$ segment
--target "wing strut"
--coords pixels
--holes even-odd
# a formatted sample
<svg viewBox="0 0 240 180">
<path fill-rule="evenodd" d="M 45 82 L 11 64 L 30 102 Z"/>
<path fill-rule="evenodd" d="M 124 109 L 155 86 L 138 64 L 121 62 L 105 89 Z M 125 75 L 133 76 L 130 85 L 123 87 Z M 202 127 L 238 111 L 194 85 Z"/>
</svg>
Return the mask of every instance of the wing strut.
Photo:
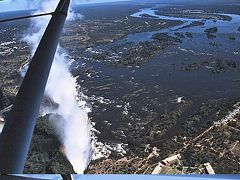
<svg viewBox="0 0 240 180">
<path fill-rule="evenodd" d="M 52 15 L 55 13 L 53 12 L 49 12 L 51 13 L 47 13 L 32 15 L 27 16 L 12 18 L 8 19 L 0 20 L 0 23 L 13 21 L 25 19 L 36 17 L 47 16 L 48 15 Z"/>
<path fill-rule="evenodd" d="M 39 111 L 40 106 L 45 89 L 51 67 L 59 41 L 60 36 L 66 19 L 69 6 L 71 0 L 60 0 L 60 1 L 55 11 L 41 40 L 29 66 L 28 70 L 24 78 L 16 97 L 11 111 L 6 119 L 6 123 L 0 136 L 0 174 L 19 174 L 23 173 L 23 171 L 28 152 L 32 137 Z"/>
</svg>

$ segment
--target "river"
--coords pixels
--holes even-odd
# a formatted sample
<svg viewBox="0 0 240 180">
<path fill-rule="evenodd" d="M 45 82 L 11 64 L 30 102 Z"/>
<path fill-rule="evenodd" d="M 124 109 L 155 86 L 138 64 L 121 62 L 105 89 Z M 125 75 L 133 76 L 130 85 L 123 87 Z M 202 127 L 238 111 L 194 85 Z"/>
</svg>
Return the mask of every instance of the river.
<svg viewBox="0 0 240 180">
<path fill-rule="evenodd" d="M 137 43 L 143 41 L 151 41 L 154 34 L 164 32 L 174 36 L 176 32 L 180 32 L 184 34 L 188 32 L 192 33 L 192 38 L 186 37 L 182 38 L 182 43 L 178 43 L 161 52 L 148 62 L 139 66 L 117 67 L 107 65 L 102 62 L 96 62 L 90 61 L 86 58 L 80 58 L 73 66 L 88 69 L 88 74 L 80 74 L 79 83 L 85 91 L 85 94 L 89 96 L 89 100 L 92 104 L 93 110 L 91 114 L 92 119 L 96 122 L 96 128 L 101 133 L 97 136 L 106 142 L 121 142 L 118 138 L 108 135 L 122 127 L 128 127 L 147 118 L 152 113 L 156 113 L 160 114 L 174 110 L 180 97 L 183 101 L 192 102 L 192 107 L 188 114 L 194 113 L 201 104 L 210 100 L 225 99 L 239 97 L 240 85 L 240 63 L 239 59 L 240 49 L 239 45 L 240 41 L 240 34 L 238 30 L 240 19 L 240 15 L 219 13 L 219 15 L 229 16 L 233 19 L 229 21 L 220 20 L 194 19 L 164 16 L 156 14 L 154 8 L 144 8 L 133 14 L 131 16 L 135 18 L 147 18 L 140 15 L 146 14 L 155 18 L 169 20 L 184 21 L 181 25 L 152 32 L 146 32 L 131 34 L 125 38 L 104 46 L 98 46 L 93 49 L 101 51 L 105 48 L 113 46 L 117 43 L 130 42 Z M 204 32 L 207 28 L 217 27 L 218 31 L 213 38 L 208 38 Z M 187 28 L 185 26 L 190 24 L 195 21 L 199 21 L 204 22 L 204 25 Z M 224 70 L 216 72 L 216 68 L 224 64 Z M 234 40 L 229 39 L 230 36 L 234 36 Z M 168 134 L 169 138 L 172 134 Z M 125 136 L 124 131 L 122 136 Z"/>
</svg>

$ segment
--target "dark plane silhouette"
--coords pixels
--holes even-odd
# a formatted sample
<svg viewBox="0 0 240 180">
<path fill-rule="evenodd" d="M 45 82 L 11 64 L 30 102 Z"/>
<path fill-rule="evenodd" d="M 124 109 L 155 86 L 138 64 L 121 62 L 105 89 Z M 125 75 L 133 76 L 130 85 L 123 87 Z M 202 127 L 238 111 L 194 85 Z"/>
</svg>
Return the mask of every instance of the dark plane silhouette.
<svg viewBox="0 0 240 180">
<path fill-rule="evenodd" d="M 19 174 L 23 173 L 23 171 L 34 129 L 38 115 L 40 106 L 44 93 L 49 74 L 62 31 L 67 15 L 70 3 L 70 0 L 60 0 L 60 1 L 56 9 L 53 13 L 41 14 L 44 15 L 53 15 L 34 55 L 15 99 L 15 101 L 10 112 L 6 118 L 6 122 L 4 126 L 3 130 L 0 136 L 0 174 Z M 33 16 L 25 16 L 27 17 L 22 17 L 10 19 L 8 21 L 32 17 Z"/>
</svg>

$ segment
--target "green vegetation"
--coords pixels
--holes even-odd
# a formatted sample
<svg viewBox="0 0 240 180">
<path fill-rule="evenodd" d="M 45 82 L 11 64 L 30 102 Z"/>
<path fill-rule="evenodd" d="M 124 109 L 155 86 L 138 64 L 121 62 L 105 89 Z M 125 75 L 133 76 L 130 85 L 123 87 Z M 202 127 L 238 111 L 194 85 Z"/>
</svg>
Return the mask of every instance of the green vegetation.
<svg viewBox="0 0 240 180">
<path fill-rule="evenodd" d="M 99 20 L 95 19 L 90 21 L 89 20 L 85 20 L 78 22 L 79 21 L 70 24 L 66 27 L 60 42 L 69 50 L 75 52 L 76 48 L 83 47 L 89 47 L 95 45 L 101 45 L 113 42 L 113 41 L 121 39 L 125 37 L 130 34 L 144 32 L 155 31 L 166 28 L 182 24 L 182 22 L 180 21 L 161 20 L 153 18 L 137 18 L 127 17 L 131 14 L 126 14 L 127 18 L 123 19 L 105 20 Z M 110 14 L 113 11 L 109 11 Z M 71 32 L 77 32 L 74 34 Z"/>
<path fill-rule="evenodd" d="M 134 154 L 140 157 L 144 157 L 146 154 L 144 151 L 146 144 L 151 144 L 158 147 L 158 145 L 165 146 L 158 142 L 160 139 L 163 140 L 162 137 L 168 131 L 175 126 L 185 111 L 191 106 L 191 102 L 186 102 L 177 105 L 176 110 L 170 112 L 165 114 L 152 113 L 147 116 L 146 118 L 141 120 L 141 122 L 137 122 L 126 128 L 123 127 L 119 129 L 119 132 L 122 131 L 125 133 L 128 138 L 127 139 L 122 137 L 120 133 L 116 133 L 112 134 L 115 138 L 126 144 L 128 144 L 130 154 Z M 167 156 L 169 152 L 169 148 L 166 147 L 164 148 L 161 147 L 162 151 L 161 152 L 162 156 L 161 157 Z M 171 143 L 172 145 L 171 140 L 164 145 L 168 147 Z M 166 142 L 165 140 L 161 142 Z"/>
<path fill-rule="evenodd" d="M 239 68 L 239 67 L 235 61 L 229 60 L 228 61 L 224 60 L 217 60 L 215 64 L 213 72 L 215 73 L 219 73 L 226 72 L 228 69 L 233 70 Z"/>
<path fill-rule="evenodd" d="M 186 32 L 185 34 L 181 32 L 175 32 L 174 34 L 179 38 L 183 38 L 188 37 L 189 38 L 193 38 L 193 33 L 191 32 Z"/>
<path fill-rule="evenodd" d="M 191 24 L 184 26 L 178 29 L 192 28 L 191 27 L 199 26 L 203 26 L 205 23 L 201 21 L 193 21 Z"/>
<path fill-rule="evenodd" d="M 237 40 L 236 39 L 236 37 L 232 36 L 230 36 L 229 39 L 233 41 Z"/>
<path fill-rule="evenodd" d="M 235 143 L 239 140 L 240 136 L 239 137 L 239 132 L 237 131 L 232 130 L 226 127 L 215 127 L 212 131 L 207 134 L 198 142 L 198 147 L 200 148 L 197 148 L 193 145 L 183 152 L 183 155 L 184 165 L 189 166 L 197 165 L 202 164 L 207 162 L 211 163 L 214 169 L 217 174 L 239 174 L 240 172 L 240 166 L 238 162 L 239 160 L 239 154 L 235 153 L 231 151 L 230 150 Z"/>
<path fill-rule="evenodd" d="M 163 115 L 153 114 L 140 122 L 131 125 L 131 127 L 126 129 L 120 128 L 128 138 L 124 138 L 119 134 L 117 133 L 112 134 L 116 139 L 128 144 L 128 151 L 129 157 L 125 157 L 121 159 L 112 157 L 91 162 L 91 163 L 86 173 L 151 173 L 158 163 L 165 158 L 172 154 L 176 154 L 187 143 L 202 133 L 207 129 L 212 126 L 214 122 L 221 119 L 234 109 L 234 106 L 240 99 L 223 99 L 216 101 L 209 101 L 203 104 L 194 112 L 188 111 L 192 104 L 179 104 L 176 111 L 173 111 Z M 219 128 L 215 128 L 207 133 L 196 142 L 191 144 L 188 148 L 184 149 L 180 153 L 182 157 L 181 160 L 183 164 L 180 166 L 165 167 L 162 172 L 169 172 L 176 173 L 184 166 L 189 168 L 185 169 L 185 173 L 204 173 L 203 163 L 211 163 L 216 173 L 240 173 L 239 169 L 240 169 L 238 162 L 236 161 L 239 156 L 238 151 L 228 152 L 233 146 L 233 144 L 239 140 L 239 131 L 221 127 Z M 150 153 L 145 151 L 147 144 L 150 144 L 152 148 L 155 147 L 159 148 L 158 155 L 152 159 L 148 159 Z M 228 125 L 239 129 L 240 126 L 238 122 L 233 122 Z M 165 135 L 170 130 L 174 132 L 170 138 L 164 139 Z M 178 127 L 174 129 L 173 128 L 178 122 Z M 220 157 L 221 153 L 223 153 L 226 152 L 224 156 Z M 222 141 L 224 137 L 226 141 Z M 183 112 L 188 112 L 187 114 Z"/>
<path fill-rule="evenodd" d="M 209 34 L 213 33 L 217 33 L 218 32 L 218 28 L 217 27 L 213 27 L 208 29 L 207 28 L 204 32 Z"/>
<path fill-rule="evenodd" d="M 196 70 L 204 67 L 209 65 L 209 62 L 207 61 L 202 61 L 200 62 L 195 62 L 190 64 L 184 65 L 185 66 L 181 68 L 186 71 Z"/>
<path fill-rule="evenodd" d="M 210 39 L 216 38 L 217 36 L 213 34 L 207 33 L 206 34 L 207 38 Z"/>
<path fill-rule="evenodd" d="M 169 33 L 158 33 L 154 35 L 153 38 L 155 40 L 161 42 L 180 42 L 181 44 L 182 41 L 180 39 L 173 37 L 169 35 L 167 34 Z"/>
<path fill-rule="evenodd" d="M 201 11 L 201 13 L 197 12 L 197 13 L 193 10 L 185 9 L 181 7 L 177 7 L 177 5 L 174 9 L 174 11 L 170 8 L 165 8 L 159 7 L 161 8 L 155 8 L 155 11 L 156 9 L 158 15 L 164 15 L 174 17 L 184 18 L 197 19 L 204 19 L 216 21 L 219 20 L 227 21 L 231 21 L 232 19 L 232 17 L 225 15 L 214 13 L 207 12 L 208 10 L 204 11 L 206 10 Z M 217 8 L 214 8 L 214 12 L 215 10 Z M 212 10 L 209 11 L 213 12 Z M 194 8 L 199 8 L 197 7 L 196 7 Z"/>
<path fill-rule="evenodd" d="M 213 47 L 219 48 L 217 47 L 222 46 L 222 44 L 214 41 L 215 42 L 209 42 L 209 46 L 210 45 Z"/>
<path fill-rule="evenodd" d="M 8 106 L 9 104 L 10 106 L 10 103 L 8 99 L 4 94 L 1 87 L 0 88 L 0 110 L 1 110 Z"/>
<path fill-rule="evenodd" d="M 213 27 L 213 28 L 206 29 L 204 32 L 206 33 L 208 39 L 216 38 L 216 36 L 217 35 L 213 34 L 218 32 L 218 28 L 217 27 Z"/>
<path fill-rule="evenodd" d="M 213 62 L 205 60 L 206 61 L 194 62 L 189 64 L 185 64 L 182 68 L 182 70 L 190 71 L 194 70 L 198 70 L 199 69 L 208 67 L 214 73 L 223 73 L 227 71 L 232 71 L 239 70 L 239 66 L 237 62 L 233 60 L 229 60 L 219 59 Z"/>
<path fill-rule="evenodd" d="M 182 41 L 178 38 L 170 36 L 166 33 L 158 33 L 154 35 L 153 36 L 151 41 L 145 41 L 136 43 L 132 42 L 128 42 L 111 46 L 109 51 L 103 51 L 99 53 L 92 53 L 91 56 L 94 60 L 103 61 L 109 63 L 114 66 L 137 66 L 147 62 L 155 56 L 160 52 L 165 49 L 176 43 L 181 43 Z M 113 53 L 116 56 L 117 53 L 118 57 L 112 58 L 111 58 Z"/>
<path fill-rule="evenodd" d="M 174 34 L 179 38 L 185 38 L 184 34 L 180 32 L 175 32 Z"/>
<path fill-rule="evenodd" d="M 187 32 L 185 33 L 186 37 L 191 38 L 193 38 L 193 36 L 192 32 Z"/>
<path fill-rule="evenodd" d="M 42 174 L 63 173 L 70 174 L 74 173 L 72 166 L 63 153 L 61 149 L 62 149 L 61 144 L 56 135 L 53 127 L 49 121 L 48 122 L 48 117 L 43 117 L 38 119 L 34 133 L 27 160 L 24 171 L 24 173 L 38 174 Z"/>
</svg>

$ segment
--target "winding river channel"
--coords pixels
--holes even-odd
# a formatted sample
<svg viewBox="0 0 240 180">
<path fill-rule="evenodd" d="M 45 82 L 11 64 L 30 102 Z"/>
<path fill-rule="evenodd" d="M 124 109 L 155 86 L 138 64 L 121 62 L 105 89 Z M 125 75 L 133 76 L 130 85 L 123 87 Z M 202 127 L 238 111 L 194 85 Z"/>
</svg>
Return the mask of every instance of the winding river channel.
<svg viewBox="0 0 240 180">
<path fill-rule="evenodd" d="M 194 19 L 178 17 L 159 15 L 156 12 L 155 7 L 151 8 L 148 8 L 140 9 L 140 11 L 133 14 L 130 16 L 137 18 L 148 18 L 164 20 L 181 21 L 184 23 L 182 24 L 174 27 L 163 29 L 158 31 L 150 32 L 138 33 L 129 35 L 127 39 L 130 41 L 133 41 L 138 39 L 142 39 L 143 35 L 145 38 L 145 40 L 150 40 L 152 36 L 153 35 L 157 33 L 165 32 L 169 33 L 178 31 L 179 32 L 188 32 L 190 31 L 194 33 L 204 33 L 204 30 L 213 27 L 218 27 L 218 33 L 239 33 L 238 29 L 240 20 L 240 15 L 233 14 L 217 13 L 210 13 L 213 14 L 230 17 L 231 21 L 223 20 L 202 19 L 194 18 Z M 205 24 L 201 26 L 197 26 L 188 28 L 183 27 L 187 26 L 196 21 L 199 21 Z M 145 17 L 142 15 L 147 15 L 150 17 Z M 197 13 L 203 13 L 201 11 Z M 197 11 L 192 11 L 195 12 Z"/>
<path fill-rule="evenodd" d="M 166 49 L 153 58 L 148 62 L 139 66 L 119 67 L 106 66 L 104 63 L 90 61 L 85 58 L 81 58 L 77 67 L 81 66 L 89 69 L 89 74 L 85 75 L 80 75 L 79 84 L 87 90 L 85 94 L 89 96 L 93 106 L 92 116 L 96 122 L 101 121 L 105 123 L 97 123 L 96 127 L 101 133 L 101 138 L 111 141 L 113 138 L 108 135 L 112 130 L 116 131 L 118 127 L 131 125 L 132 122 L 140 121 L 153 112 L 162 113 L 175 109 L 179 99 L 192 102 L 192 111 L 196 110 L 200 104 L 207 102 L 209 100 L 214 100 L 239 97 L 240 87 L 240 61 L 239 57 L 240 51 L 240 33 L 238 30 L 240 19 L 240 15 L 219 13 L 219 15 L 232 17 L 230 21 L 225 20 L 195 19 L 172 17 L 161 15 L 156 15 L 155 7 L 141 9 L 130 16 L 136 18 L 151 18 L 164 20 L 183 21 L 181 25 L 151 32 L 134 33 L 121 40 L 118 40 L 118 43 L 127 41 L 137 43 L 143 41 L 151 41 L 154 34 L 165 32 L 173 36 L 176 32 L 180 32 L 184 34 L 188 32 L 192 34 L 191 38 L 186 36 L 181 39 L 183 43 L 178 43 Z M 214 38 L 209 38 L 204 31 L 209 28 L 217 27 L 218 31 L 214 34 Z M 204 22 L 202 26 L 185 27 L 196 21 Z M 99 46 L 93 50 L 100 51 L 105 47 Z M 225 68 L 218 71 L 218 66 Z M 114 45 L 117 42 L 113 42 L 110 46 Z M 234 39 L 229 38 L 234 36 Z M 149 17 L 143 16 L 148 15 Z"/>
</svg>

